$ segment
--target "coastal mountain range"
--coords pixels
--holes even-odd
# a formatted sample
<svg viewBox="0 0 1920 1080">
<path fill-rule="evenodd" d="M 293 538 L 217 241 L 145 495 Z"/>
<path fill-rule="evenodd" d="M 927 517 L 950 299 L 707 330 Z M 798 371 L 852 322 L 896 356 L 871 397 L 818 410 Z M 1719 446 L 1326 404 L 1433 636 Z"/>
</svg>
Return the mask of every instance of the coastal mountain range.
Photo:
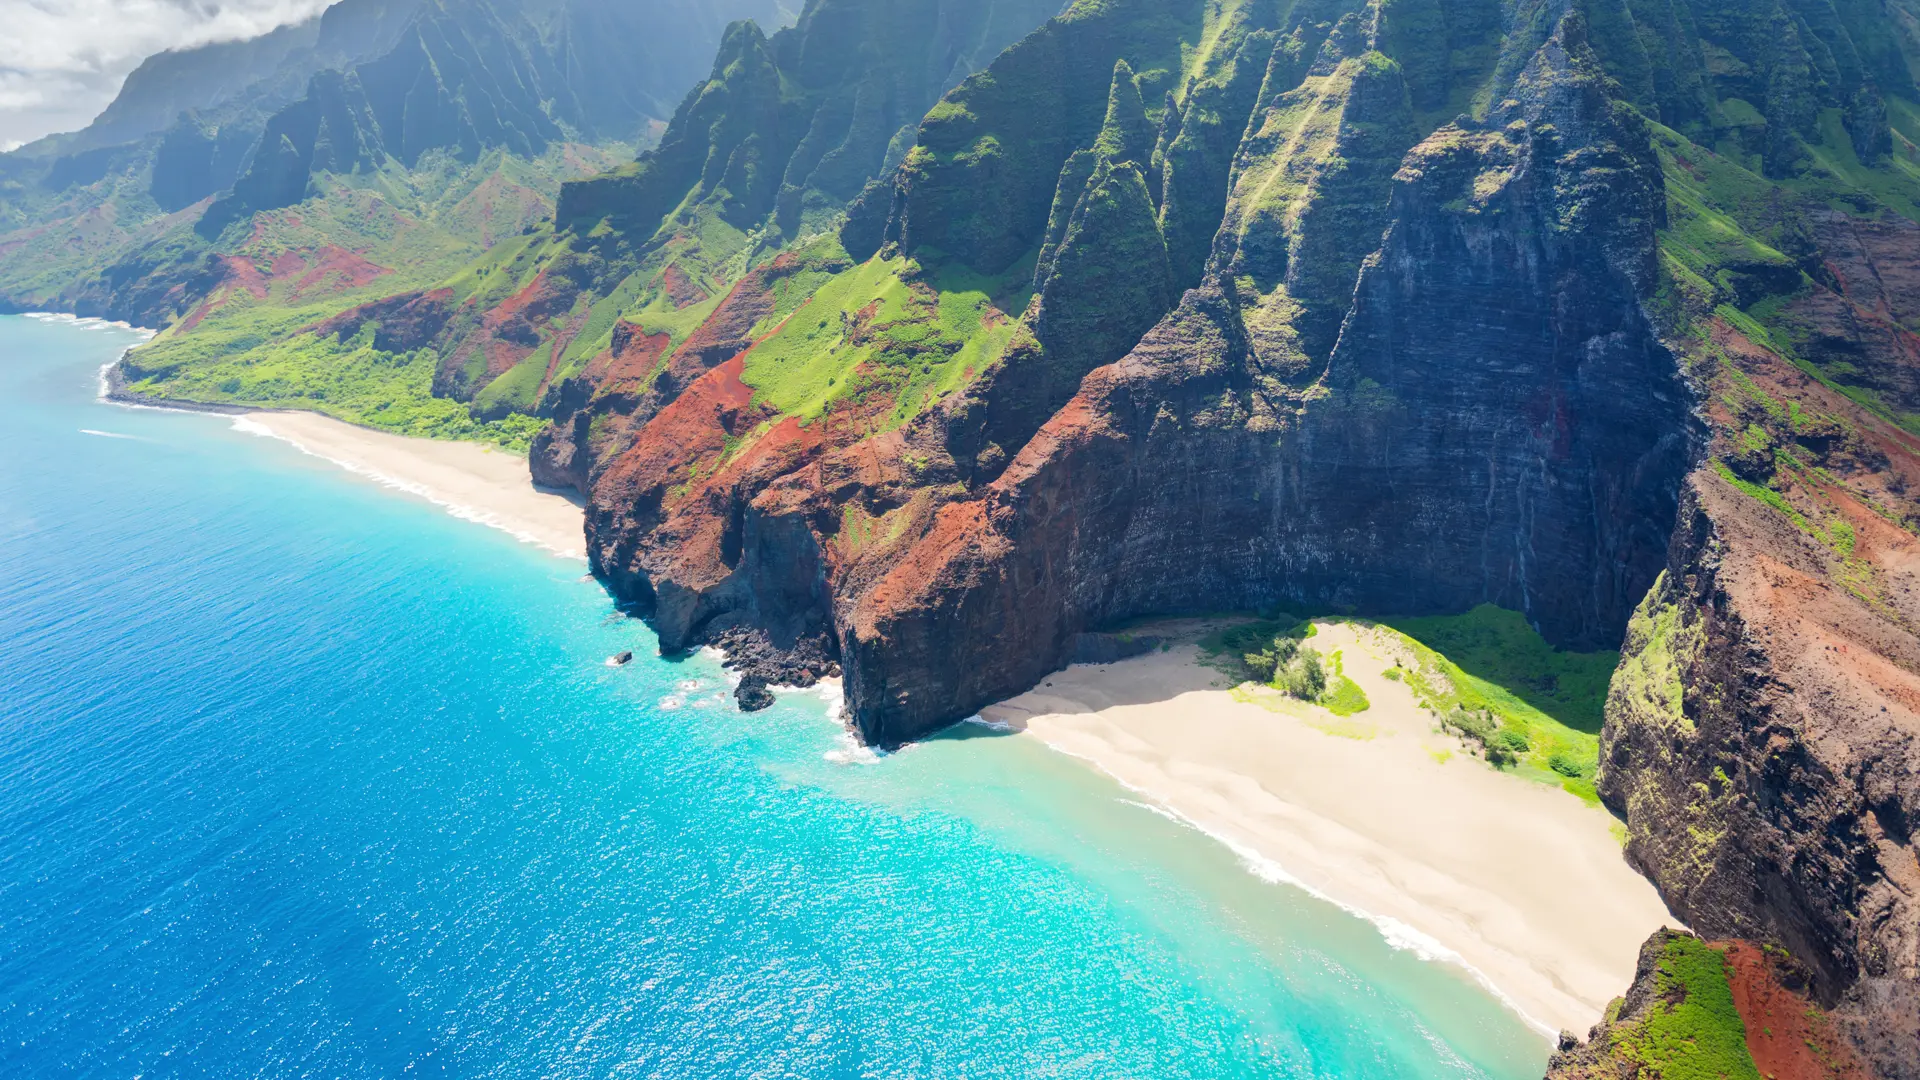
<svg viewBox="0 0 1920 1080">
<path fill-rule="evenodd" d="M 528 453 L 536 480 L 581 494 L 593 572 L 675 652 L 714 643 L 741 669 L 740 704 L 765 704 L 768 687 L 841 675 L 855 734 L 877 747 L 911 741 L 1024 690 L 1137 619 L 1221 611 L 1435 614 L 1497 604 L 1563 649 L 1618 649 L 1594 783 L 1627 830 L 1626 856 L 1694 933 L 1650 940 L 1635 984 L 1586 1038 L 1564 1037 L 1551 1076 L 1920 1077 L 1920 277 L 1920 5 L 1911 0 L 1074 0 L 811 0 L 796 14 L 769 0 L 342 1 L 313 23 L 147 62 L 95 125 L 0 157 L 0 307 L 100 314 L 162 329 L 114 372 L 121 393 L 149 399 L 304 408 L 400 433 L 482 439 Z M 1759 1034 L 1749 1005 L 1764 998 L 1798 1019 Z"/>
</svg>

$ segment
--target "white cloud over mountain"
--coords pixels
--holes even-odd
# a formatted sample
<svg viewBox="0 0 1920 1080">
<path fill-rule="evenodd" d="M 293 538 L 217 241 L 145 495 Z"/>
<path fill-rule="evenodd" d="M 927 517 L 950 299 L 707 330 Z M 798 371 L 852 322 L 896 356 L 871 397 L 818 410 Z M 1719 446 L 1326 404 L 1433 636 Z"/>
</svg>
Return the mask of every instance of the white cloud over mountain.
<svg viewBox="0 0 1920 1080">
<path fill-rule="evenodd" d="M 163 50 L 252 37 L 319 12 L 333 0 L 0 0 L 0 119 L 0 147 L 83 127 L 113 98 L 125 76 L 147 56 Z"/>
</svg>

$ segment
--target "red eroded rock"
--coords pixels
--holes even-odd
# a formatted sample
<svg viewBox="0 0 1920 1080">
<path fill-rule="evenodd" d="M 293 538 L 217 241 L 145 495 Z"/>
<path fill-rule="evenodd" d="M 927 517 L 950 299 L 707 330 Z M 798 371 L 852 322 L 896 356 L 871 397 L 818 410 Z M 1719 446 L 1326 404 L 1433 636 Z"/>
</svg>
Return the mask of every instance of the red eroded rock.
<svg viewBox="0 0 1920 1080">
<path fill-rule="evenodd" d="M 1773 1080 L 1869 1080 L 1869 1074 L 1820 1010 L 1808 999 L 1804 978 L 1782 970 L 1781 962 L 1749 941 L 1715 943 L 1726 951 L 1729 985 L 1746 1030 L 1747 1047 L 1761 1076 Z"/>
<path fill-rule="evenodd" d="M 357 306 L 315 325 L 312 330 L 315 334 L 346 339 L 355 337 L 368 322 L 376 324 L 374 347 L 387 352 L 407 352 L 427 346 L 445 326 L 452 312 L 453 290 L 445 288 L 399 294 Z"/>
</svg>

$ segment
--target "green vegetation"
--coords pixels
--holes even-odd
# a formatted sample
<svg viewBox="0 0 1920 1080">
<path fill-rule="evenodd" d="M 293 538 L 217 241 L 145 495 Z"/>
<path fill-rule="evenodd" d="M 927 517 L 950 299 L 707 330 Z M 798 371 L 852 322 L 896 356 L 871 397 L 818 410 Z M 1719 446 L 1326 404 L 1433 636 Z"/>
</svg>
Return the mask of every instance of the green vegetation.
<svg viewBox="0 0 1920 1080">
<path fill-rule="evenodd" d="M 1238 678 L 1250 679 L 1281 691 L 1294 699 L 1311 702 L 1321 702 L 1328 688 L 1327 673 L 1318 652 L 1300 644 L 1316 630 L 1311 622 L 1287 623 L 1260 621 L 1235 626 L 1211 635 L 1202 642 L 1202 647 Z"/>
<path fill-rule="evenodd" d="M 495 150 L 466 165 L 441 152 L 429 153 L 412 171 L 391 166 L 373 173 L 322 177 L 320 194 L 292 207 L 254 215 L 246 232 L 223 238 L 213 249 L 258 275 L 222 287 L 192 322 L 175 326 L 130 355 L 132 390 L 181 400 L 312 410 L 354 423 L 408 435 L 476 440 L 523 452 L 542 423 L 529 415 L 545 377 L 551 348 L 542 348 L 484 388 L 471 413 L 467 403 L 433 395 L 440 355 L 427 348 L 389 353 L 374 346 L 377 326 L 370 322 L 346 342 L 312 333 L 313 326 L 360 303 L 423 288 L 448 287 L 454 301 L 498 302 L 524 289 L 554 258 L 552 229 L 530 224 L 547 213 L 561 181 L 576 171 L 600 167 L 625 148 L 616 144 L 601 150 L 567 144 L 531 161 Z"/>
<path fill-rule="evenodd" d="M 1317 704 L 1342 718 L 1366 711 L 1371 705 L 1362 688 L 1345 674 L 1341 650 L 1336 650 L 1325 659 L 1315 650 L 1301 644 L 1317 630 L 1311 621 L 1288 623 L 1265 620 L 1245 623 L 1217 632 L 1202 641 L 1202 649 L 1233 674 L 1280 691 L 1292 699 Z"/>
<path fill-rule="evenodd" d="M 1745 1026 L 1732 998 L 1726 956 L 1719 950 L 1690 935 L 1675 935 L 1668 940 L 1657 962 L 1654 993 L 1643 1014 L 1616 1025 L 1606 1034 L 1608 1054 L 1636 1063 L 1661 1080 L 1761 1080 L 1747 1046 Z"/>
<path fill-rule="evenodd" d="M 1385 619 L 1380 622 L 1400 634 L 1415 658 L 1403 678 L 1442 725 L 1479 745 L 1489 762 L 1535 780 L 1555 784 L 1589 802 L 1598 802 L 1593 780 L 1598 764 L 1598 734 L 1604 719 L 1604 702 L 1619 654 L 1609 651 L 1576 653 L 1553 649 L 1518 613 L 1483 604 L 1464 615 Z"/>
<path fill-rule="evenodd" d="M 1468 677 L 1471 685 L 1446 702 L 1472 708 L 1490 707 L 1504 714 L 1537 713 L 1579 733 L 1597 735 L 1604 720 L 1604 698 L 1618 655 L 1613 652 L 1572 653 L 1552 648 L 1528 623 L 1523 614 L 1484 603 L 1462 615 L 1382 619 L 1382 623 L 1443 658 L 1452 667 Z"/>
<path fill-rule="evenodd" d="M 1352 297 L 1354 277 L 1363 259 L 1379 245 L 1394 174 L 1420 136 L 1399 65 L 1378 51 L 1347 58 L 1325 75 L 1308 75 L 1298 88 L 1276 96 L 1243 143 L 1221 229 L 1221 244 L 1232 244 L 1233 281 L 1253 346 L 1264 365 L 1299 379 L 1317 373 L 1317 363 L 1325 360 Z"/>
<path fill-rule="evenodd" d="M 499 421 L 477 421 L 463 403 L 430 394 L 438 357 L 428 349 L 397 355 L 380 352 L 371 346 L 372 324 L 348 342 L 307 334 L 280 335 L 239 353 L 221 352 L 226 337 L 190 336 L 173 340 L 168 347 L 139 351 L 130 363 L 131 388 L 137 392 L 184 400 L 311 410 L 353 423 L 410 436 L 463 439 L 490 443 L 523 453 L 543 422 L 525 415 L 511 415 Z"/>
<path fill-rule="evenodd" d="M 1330 658 L 1333 670 L 1325 689 L 1319 696 L 1319 703 L 1337 716 L 1346 717 L 1365 711 L 1370 707 L 1370 703 L 1362 688 L 1344 673 L 1343 658 L 1340 650 L 1335 650 Z"/>
<path fill-rule="evenodd" d="M 1016 324 L 995 302 L 996 292 L 1019 283 L 1002 278 L 987 278 L 956 267 L 944 267 L 927 276 L 912 259 L 876 258 L 826 281 L 748 355 L 742 380 L 756 391 L 756 400 L 777 412 L 812 420 L 840 402 L 864 416 L 876 431 L 899 426 L 985 369 L 1012 337 Z M 1024 302 L 1024 293 L 1016 291 L 1014 302 Z"/>
<path fill-rule="evenodd" d="M 1684 711 L 1683 666 L 1691 666 L 1704 643 L 1699 627 L 1685 623 L 1678 605 L 1666 599 L 1667 585 L 1664 571 L 1632 615 L 1623 644 L 1622 657 L 1610 691 L 1624 722 L 1654 725 L 1677 734 L 1693 732 L 1693 724 Z"/>
<path fill-rule="evenodd" d="M 1317 632 L 1316 622 L 1349 622 L 1390 632 L 1411 657 L 1410 663 L 1386 669 L 1386 678 L 1405 683 L 1442 726 L 1475 744 L 1490 763 L 1522 777 L 1558 786 L 1593 804 L 1599 800 L 1594 787 L 1605 699 L 1619 655 L 1611 652 L 1576 653 L 1553 649 L 1515 612 L 1484 604 L 1462 615 L 1363 620 L 1344 617 L 1251 620 L 1218 631 L 1200 640 L 1203 657 L 1233 678 L 1276 689 L 1294 699 L 1316 703 L 1344 718 L 1371 707 L 1363 689 L 1346 676 L 1340 650 L 1323 659 L 1303 643 Z"/>
</svg>

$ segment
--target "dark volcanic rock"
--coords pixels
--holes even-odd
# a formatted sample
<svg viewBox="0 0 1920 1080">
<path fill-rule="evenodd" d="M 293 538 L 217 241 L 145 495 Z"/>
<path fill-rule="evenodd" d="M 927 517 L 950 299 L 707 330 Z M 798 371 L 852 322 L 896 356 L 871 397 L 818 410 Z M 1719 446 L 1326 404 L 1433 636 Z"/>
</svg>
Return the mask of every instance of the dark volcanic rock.
<svg viewBox="0 0 1920 1080">
<path fill-rule="evenodd" d="M 1912 591 L 1914 538 L 1860 509 L 1853 553 L 1885 577 L 1884 599 L 1856 594 L 1832 578 L 1828 547 L 1706 469 L 1691 480 L 1667 569 L 1632 621 L 1609 702 L 1598 785 L 1604 799 L 1629 820 L 1628 859 L 1651 877 L 1674 912 L 1702 934 L 1780 942 L 1811 969 L 1815 1000 L 1828 1007 L 1881 1076 L 1905 1080 L 1920 1075 L 1920 783 L 1920 644 L 1910 628 L 1920 609 Z M 1875 604 L 1891 604 L 1892 621 Z"/>
<path fill-rule="evenodd" d="M 821 636 L 777 644 L 761 631 L 746 627 L 731 627 L 713 632 L 710 642 L 725 653 L 727 666 L 741 675 L 741 680 L 735 691 L 736 702 L 745 712 L 769 707 L 775 702 L 768 686 L 811 687 L 822 678 L 840 675 L 840 668 L 830 655 L 831 641 Z"/>
<path fill-rule="evenodd" d="M 1660 210 L 1658 166 L 1637 123 L 1614 109 L 1603 78 L 1578 37 L 1543 47 L 1487 130 L 1443 129 L 1410 155 L 1398 178 L 1384 248 L 1368 261 L 1325 377 L 1302 388 L 1260 365 L 1235 297 L 1214 283 L 1196 290 L 1122 362 L 1096 372 L 981 497 L 943 507 L 932 529 L 886 576 L 847 607 L 840 631 L 854 721 L 871 742 L 895 744 L 1024 688 L 1065 661 L 1077 632 L 1135 615 L 1291 603 L 1343 604 L 1380 610 L 1460 610 L 1486 600 L 1524 611 L 1555 641 L 1588 646 L 1610 644 L 1663 562 L 1677 487 L 1693 448 L 1692 397 L 1641 310 Z"/>
</svg>

